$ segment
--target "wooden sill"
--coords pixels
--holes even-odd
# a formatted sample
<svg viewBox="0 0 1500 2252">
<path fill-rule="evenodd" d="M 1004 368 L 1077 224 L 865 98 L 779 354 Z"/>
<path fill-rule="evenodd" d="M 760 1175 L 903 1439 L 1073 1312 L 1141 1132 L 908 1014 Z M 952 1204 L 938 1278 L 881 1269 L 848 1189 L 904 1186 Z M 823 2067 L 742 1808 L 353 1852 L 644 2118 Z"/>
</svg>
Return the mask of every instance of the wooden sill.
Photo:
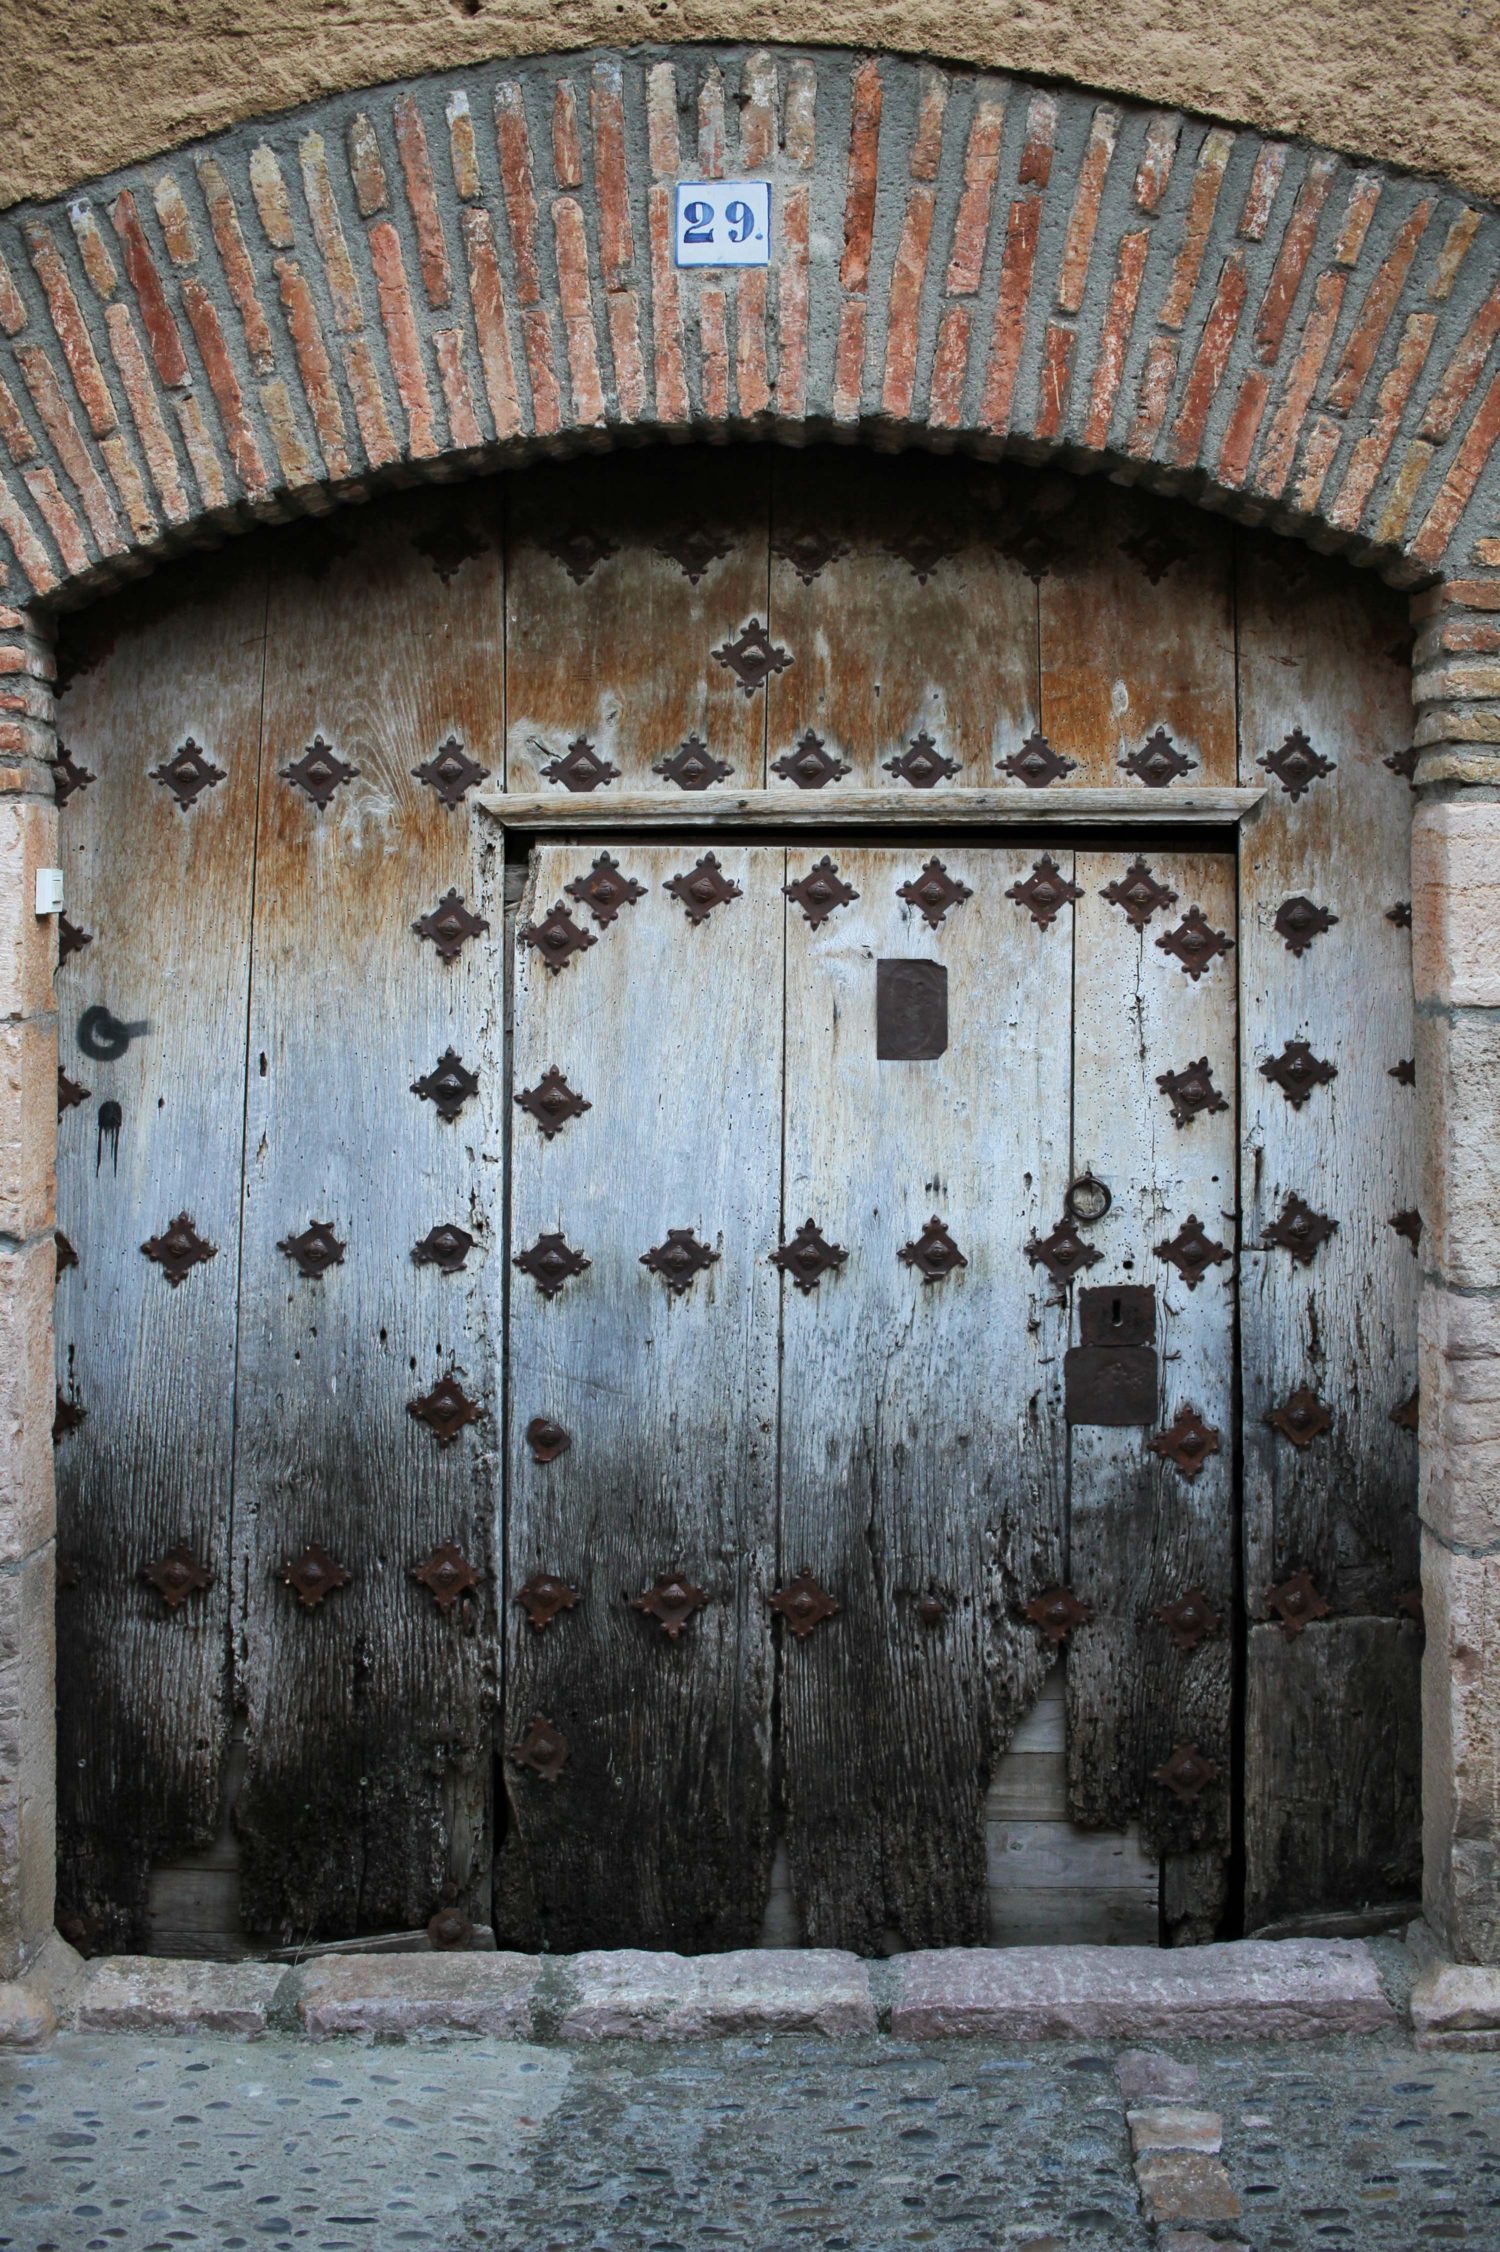
<svg viewBox="0 0 1500 2252">
<path fill-rule="evenodd" d="M 1163 789 L 1063 787 L 1039 791 L 977 788 L 927 791 L 867 789 L 647 792 L 580 794 L 482 791 L 469 801 L 508 828 L 519 830 L 606 830 L 646 826 L 661 828 L 791 828 L 822 830 L 853 826 L 951 827 L 980 826 L 1070 827 L 1079 825 L 1230 826 L 1245 818 L 1264 799 L 1264 787 L 1173 787 Z"/>
</svg>

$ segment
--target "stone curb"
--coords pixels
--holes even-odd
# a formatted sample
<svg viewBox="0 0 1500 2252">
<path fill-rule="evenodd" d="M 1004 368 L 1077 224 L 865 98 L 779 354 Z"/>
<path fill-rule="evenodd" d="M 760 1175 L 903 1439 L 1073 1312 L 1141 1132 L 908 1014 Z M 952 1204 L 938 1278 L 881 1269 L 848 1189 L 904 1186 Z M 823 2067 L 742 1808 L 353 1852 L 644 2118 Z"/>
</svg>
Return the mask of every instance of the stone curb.
<svg viewBox="0 0 1500 2252">
<path fill-rule="evenodd" d="M 1500 1968 L 1457 1964 L 1440 1961 L 1430 1964 L 1418 1978 L 1411 1994 L 1411 2020 L 1418 2048 L 1487 2051 L 1500 2050 Z"/>
</svg>

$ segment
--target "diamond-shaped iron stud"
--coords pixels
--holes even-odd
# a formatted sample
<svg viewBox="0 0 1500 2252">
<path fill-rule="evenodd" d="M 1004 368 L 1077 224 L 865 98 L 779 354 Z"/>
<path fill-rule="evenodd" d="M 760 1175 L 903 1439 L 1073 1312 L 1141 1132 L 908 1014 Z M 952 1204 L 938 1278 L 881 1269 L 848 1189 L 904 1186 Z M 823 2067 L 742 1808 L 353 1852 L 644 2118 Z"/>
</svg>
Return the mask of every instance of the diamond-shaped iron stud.
<svg viewBox="0 0 1500 2252">
<path fill-rule="evenodd" d="M 1152 1613 L 1154 1620 L 1166 1628 L 1175 1646 L 1181 1651 L 1190 1652 L 1219 1630 L 1221 1621 L 1204 1590 L 1196 1585 L 1179 1598 L 1157 1606 Z"/>
<path fill-rule="evenodd" d="M 318 1280 L 330 1267 L 343 1262 L 347 1245 L 338 1238 L 330 1223 L 315 1220 L 302 1232 L 281 1240 L 277 1248 L 296 1265 L 303 1276 Z"/>
<path fill-rule="evenodd" d="M 1412 906 L 1410 901 L 1399 901 L 1386 911 L 1385 918 L 1399 929 L 1410 929 L 1412 925 Z"/>
<path fill-rule="evenodd" d="M 143 1254 L 162 1268 L 170 1285 L 176 1289 L 194 1267 L 217 1257 L 217 1248 L 200 1235 L 188 1214 L 184 1210 L 160 1233 L 141 1244 Z"/>
<path fill-rule="evenodd" d="M 1174 1126 L 1181 1131 L 1201 1115 L 1227 1111 L 1227 1100 L 1214 1085 L 1211 1066 L 1206 1056 L 1178 1071 L 1170 1071 L 1157 1075 L 1157 1085 L 1167 1097 L 1171 1107 Z"/>
<path fill-rule="evenodd" d="M 805 1295 L 816 1289 L 825 1273 L 841 1268 L 847 1260 L 847 1251 L 842 1247 L 828 1242 L 812 1219 L 807 1219 L 788 1241 L 771 1254 L 771 1261 L 791 1278 L 800 1292 Z"/>
<path fill-rule="evenodd" d="M 1267 1414 L 1265 1422 L 1300 1449 L 1305 1449 L 1332 1427 L 1331 1412 L 1311 1388 L 1299 1387 L 1291 1392 L 1285 1401 Z"/>
<path fill-rule="evenodd" d="M 1210 924 L 1197 905 L 1187 910 L 1180 923 L 1156 940 L 1157 947 L 1178 959 L 1189 977 L 1196 983 L 1210 968 L 1214 960 L 1232 950 L 1235 942 Z"/>
<path fill-rule="evenodd" d="M 175 1611 L 192 1593 L 205 1589 L 213 1583 L 213 1573 L 201 1564 L 187 1545 L 178 1543 L 143 1569 L 142 1576 L 158 1592 L 169 1611 Z"/>
<path fill-rule="evenodd" d="M 1415 776 L 1418 752 L 1414 744 L 1386 757 L 1383 762 L 1391 771 L 1406 780 L 1415 788 Z"/>
<path fill-rule="evenodd" d="M 669 1229 L 665 1241 L 642 1255 L 639 1262 L 661 1277 L 674 1295 L 681 1295 L 689 1289 L 697 1275 L 718 1261 L 720 1255 L 700 1242 L 691 1229 Z"/>
<path fill-rule="evenodd" d="M 1025 907 L 1036 925 L 1044 930 L 1048 929 L 1064 907 L 1083 896 L 1082 888 L 1066 877 L 1049 855 L 1045 854 L 1035 863 L 1028 878 L 1007 888 L 1005 897 Z"/>
<path fill-rule="evenodd" d="M 903 753 L 884 762 L 884 769 L 918 790 L 930 790 L 959 771 L 958 764 L 940 752 L 933 740 L 924 730 L 912 738 Z"/>
<path fill-rule="evenodd" d="M 581 928 L 573 921 L 565 901 L 559 899 L 540 921 L 524 926 L 519 933 L 520 943 L 536 950 L 550 973 L 557 974 L 566 968 L 575 956 L 596 944 L 594 934 Z"/>
<path fill-rule="evenodd" d="M 1294 1640 L 1305 1628 L 1310 1621 L 1330 1615 L 1331 1607 L 1321 1594 L 1308 1571 L 1300 1570 L 1266 1593 L 1266 1606 L 1276 1617 L 1287 1640 Z"/>
<path fill-rule="evenodd" d="M 828 1594 L 805 1566 L 769 1597 L 769 1606 L 784 1618 L 793 1636 L 800 1640 L 805 1638 L 822 1622 L 838 1613 L 839 1605 Z"/>
<path fill-rule="evenodd" d="M 707 852 L 690 870 L 678 873 L 664 882 L 663 888 L 679 900 L 693 925 L 698 926 L 705 922 L 715 907 L 742 896 L 741 887 L 725 875 L 716 856 Z"/>
<path fill-rule="evenodd" d="M 968 1262 L 938 1215 L 933 1215 L 925 1225 L 918 1237 L 901 1248 L 896 1256 L 920 1273 L 925 1283 L 936 1282 Z"/>
<path fill-rule="evenodd" d="M 1178 749 L 1172 737 L 1163 728 L 1157 728 L 1148 737 L 1144 744 L 1118 761 L 1120 768 L 1133 774 L 1148 788 L 1165 788 L 1183 774 L 1193 770 L 1198 763 Z"/>
<path fill-rule="evenodd" d="M 705 741 L 694 735 L 689 737 L 670 755 L 655 763 L 652 770 L 687 792 L 703 791 L 728 777 L 733 770 L 729 763 L 711 756 Z"/>
<path fill-rule="evenodd" d="M 1142 856 L 1137 856 L 1121 877 L 1102 889 L 1101 897 L 1121 909 L 1132 926 L 1138 929 L 1146 928 L 1155 913 L 1177 903 L 1178 892 L 1159 882 Z"/>
<path fill-rule="evenodd" d="M 451 1122 L 458 1117 L 466 1101 L 478 1093 L 479 1076 L 467 1068 L 455 1050 L 450 1047 L 445 1050 L 432 1070 L 411 1084 L 411 1091 L 424 1100 L 431 1102 L 445 1121 Z"/>
<path fill-rule="evenodd" d="M 1209 1456 L 1221 1452 L 1221 1435 L 1219 1430 L 1206 1424 L 1193 1407 L 1185 1406 L 1179 1410 L 1172 1423 L 1147 1442 L 1149 1450 L 1178 1469 L 1187 1479 L 1196 1479 L 1201 1473 Z"/>
<path fill-rule="evenodd" d="M 666 1637 L 674 1642 L 697 1611 L 706 1606 L 709 1600 L 708 1594 L 681 1574 L 668 1573 L 659 1576 L 653 1586 L 631 1600 L 632 1607 L 657 1621 Z"/>
<path fill-rule="evenodd" d="M 798 578 L 805 584 L 811 584 L 828 564 L 845 556 L 849 552 L 845 544 L 825 531 L 811 527 L 801 527 L 779 534 L 773 542 L 773 552 L 790 563 Z"/>
<path fill-rule="evenodd" d="M 80 1106 L 88 1100 L 91 1091 L 71 1078 L 60 1066 L 57 1073 L 57 1101 L 59 1118 L 71 1108 Z"/>
<path fill-rule="evenodd" d="M 1216 1264 L 1228 1262 L 1232 1256 L 1227 1247 L 1209 1237 L 1196 1215 L 1190 1213 L 1175 1235 L 1154 1247 L 1155 1255 L 1175 1266 L 1190 1291 L 1195 1289 Z"/>
<path fill-rule="evenodd" d="M 1337 1230 L 1338 1223 L 1330 1217 L 1318 1213 L 1298 1195 L 1292 1193 L 1286 1199 L 1279 1217 L 1263 1229 L 1263 1243 L 1288 1250 L 1301 1264 L 1310 1264 L 1323 1243 Z"/>
<path fill-rule="evenodd" d="M 540 1463 L 551 1462 L 569 1450 L 572 1443 L 570 1435 L 564 1427 L 553 1419 L 543 1416 L 531 1418 L 525 1430 L 525 1439 L 534 1460 Z"/>
<path fill-rule="evenodd" d="M 772 763 L 771 770 L 802 789 L 819 789 L 851 772 L 849 765 L 828 751 L 823 738 L 809 729 L 798 740 L 794 748 Z"/>
<path fill-rule="evenodd" d="M 575 526 L 542 542 L 546 552 L 559 562 L 576 585 L 583 585 L 600 564 L 617 552 L 617 543 L 605 535 L 585 526 Z"/>
<path fill-rule="evenodd" d="M 1195 1802 L 1207 1787 L 1219 1779 L 1222 1768 L 1193 1745 L 1177 1745 L 1163 1764 L 1152 1771 L 1150 1779 L 1169 1791 L 1183 1803 Z"/>
<path fill-rule="evenodd" d="M 685 523 L 670 528 L 657 543 L 657 552 L 677 564 L 695 587 L 714 563 L 731 553 L 731 543 L 722 532 L 701 523 Z"/>
<path fill-rule="evenodd" d="M 51 763 L 54 781 L 54 799 L 58 807 L 64 806 L 73 795 L 89 786 L 96 778 L 94 774 L 75 760 L 67 748 L 59 744 L 56 756 Z M 164 779 L 162 770 L 153 770 L 153 778 Z M 193 744 L 183 748 L 197 749 Z"/>
<path fill-rule="evenodd" d="M 1334 771 L 1336 762 L 1327 759 L 1314 748 L 1301 727 L 1289 733 L 1279 747 L 1261 757 L 1257 763 L 1276 778 L 1294 803 L 1308 791 L 1314 781 Z"/>
<path fill-rule="evenodd" d="M 607 850 L 595 860 L 587 875 L 573 879 L 564 887 L 568 895 L 588 908 L 597 923 L 606 928 L 615 921 L 623 908 L 646 897 L 646 887 L 622 871 Z"/>
<path fill-rule="evenodd" d="M 1315 938 L 1336 925 L 1339 918 L 1328 909 L 1317 905 L 1304 895 L 1294 895 L 1281 903 L 1274 918 L 1273 927 L 1293 955 L 1300 956 L 1306 952 Z"/>
<path fill-rule="evenodd" d="M 562 1233 L 541 1233 L 534 1244 L 514 1257 L 513 1264 L 531 1277 L 541 1292 L 549 1298 L 557 1296 L 568 1281 L 589 1267 L 591 1263 L 586 1256 L 570 1247 Z"/>
<path fill-rule="evenodd" d="M 1391 1216 L 1388 1225 L 1407 1242 L 1415 1254 L 1419 1249 L 1423 1224 L 1420 1214 L 1415 1210 L 1403 1210 Z"/>
<path fill-rule="evenodd" d="M 758 618 L 752 618 L 740 634 L 712 651 L 713 658 L 734 674 L 744 694 L 748 697 L 764 686 L 770 677 L 787 669 L 793 661 L 790 651 L 775 645 Z"/>
<path fill-rule="evenodd" d="M 56 1274 L 60 1276 L 64 1272 L 70 1269 L 76 1269 L 79 1265 L 78 1255 L 70 1240 L 60 1227 L 54 1230 L 56 1266 Z"/>
<path fill-rule="evenodd" d="M 1136 530 L 1120 543 L 1120 552 L 1139 565 L 1152 585 L 1156 585 L 1175 564 L 1186 559 L 1193 551 L 1188 545 L 1171 534 L 1155 528 Z"/>
<path fill-rule="evenodd" d="M 951 558 L 958 550 L 958 541 L 950 534 L 934 524 L 914 524 L 903 528 L 885 543 L 885 551 L 906 563 L 920 583 L 925 584 L 941 562 Z"/>
<path fill-rule="evenodd" d="M 225 778 L 225 771 L 213 763 L 193 739 L 189 738 L 169 759 L 149 771 L 149 777 L 161 783 L 173 796 L 181 810 L 188 811 L 202 792 L 215 786 Z"/>
<path fill-rule="evenodd" d="M 446 1223 L 435 1226 L 412 1247 L 411 1257 L 414 1264 L 435 1266 L 444 1274 L 453 1274 L 464 1269 L 468 1253 L 474 1247 L 475 1238 L 467 1231 L 456 1224 Z"/>
<path fill-rule="evenodd" d="M 540 1633 L 560 1614 L 576 1607 L 580 1600 L 580 1590 L 559 1576 L 543 1572 L 537 1572 L 530 1575 L 517 1594 L 516 1601 L 524 1610 L 533 1629 Z"/>
<path fill-rule="evenodd" d="M 432 789 L 449 811 L 457 808 L 468 790 L 486 778 L 489 771 L 470 758 L 457 737 L 449 736 L 431 758 L 411 770 L 413 777 Z"/>
<path fill-rule="evenodd" d="M 445 1612 L 451 1609 L 457 1600 L 477 1585 L 481 1575 L 467 1560 L 456 1543 L 449 1541 L 437 1545 L 428 1556 L 410 1570 L 412 1578 L 429 1590 L 438 1609 Z"/>
<path fill-rule="evenodd" d="M 949 909 L 972 898 L 971 887 L 949 874 L 941 860 L 934 858 L 927 862 L 917 876 L 898 888 L 897 895 L 919 910 L 925 922 L 933 929 L 939 929 Z"/>
<path fill-rule="evenodd" d="M 831 858 L 826 855 L 804 875 L 783 887 L 784 895 L 800 906 L 809 925 L 817 929 L 838 907 L 850 904 L 860 895 L 841 878 Z"/>
<path fill-rule="evenodd" d="M 543 778 L 558 784 L 573 794 L 588 794 L 619 777 L 620 770 L 607 760 L 600 757 L 591 743 L 581 736 L 570 742 L 564 753 L 555 756 L 540 770 Z"/>
<path fill-rule="evenodd" d="M 1056 752 L 1042 733 L 1034 732 L 1024 741 L 1019 749 L 997 763 L 997 770 L 1008 774 L 1028 788 L 1037 789 L 1045 787 L 1076 768 L 1078 762 Z"/>
<path fill-rule="evenodd" d="M 543 1781 L 556 1784 L 570 1758 L 570 1744 L 562 1731 L 543 1715 L 533 1714 L 524 1732 L 509 1754 L 513 1763 L 534 1773 Z"/>
<path fill-rule="evenodd" d="M 57 919 L 58 939 L 58 962 L 60 967 L 68 961 L 73 954 L 81 951 L 92 943 L 92 934 L 73 924 L 65 914 L 60 914 Z"/>
<path fill-rule="evenodd" d="M 478 1420 L 482 1412 L 479 1406 L 468 1398 L 454 1375 L 448 1374 L 439 1379 L 430 1393 L 408 1402 L 408 1415 L 424 1424 L 434 1433 L 441 1449 L 451 1445 L 467 1425 Z"/>
<path fill-rule="evenodd" d="M 338 788 L 357 776 L 358 770 L 340 758 L 328 743 L 318 734 L 298 760 L 280 769 L 282 779 L 302 790 L 319 811 L 326 810 Z"/>
<path fill-rule="evenodd" d="M 320 1543 L 307 1543 L 296 1558 L 284 1557 L 278 1575 L 283 1584 L 295 1592 L 302 1607 L 309 1610 L 317 1608 L 330 1594 L 351 1583 L 351 1575 Z"/>
<path fill-rule="evenodd" d="M 1387 1075 L 1396 1080 L 1399 1085 L 1412 1088 L 1415 1084 L 1415 1059 L 1401 1059 L 1388 1070 Z"/>
<path fill-rule="evenodd" d="M 1028 1601 L 1024 1608 L 1024 1616 L 1040 1630 L 1044 1641 L 1051 1647 L 1059 1647 L 1077 1627 L 1090 1623 L 1094 1615 L 1092 1606 L 1078 1597 L 1069 1585 L 1058 1585 L 1045 1590 Z"/>
<path fill-rule="evenodd" d="M 1052 569 L 1064 560 L 1066 550 L 1057 539 L 1033 524 L 1007 534 L 995 541 L 997 551 L 1007 559 L 1016 563 L 1033 583 L 1039 585 Z"/>
<path fill-rule="evenodd" d="M 1099 1262 L 1102 1254 L 1082 1237 L 1071 1219 L 1065 1218 L 1058 1222 L 1045 1238 L 1030 1238 L 1025 1247 L 1026 1255 L 1031 1264 L 1043 1266 L 1058 1285 L 1066 1285 L 1080 1272 Z"/>
<path fill-rule="evenodd" d="M 87 1410 L 77 1398 L 67 1396 L 58 1388 L 55 1394 L 55 1408 L 52 1436 L 55 1443 L 75 1430 L 87 1419 Z"/>
<path fill-rule="evenodd" d="M 488 920 L 473 913 L 456 890 L 450 888 L 434 908 L 410 926 L 418 936 L 434 945 L 440 957 L 446 961 L 456 960 L 466 942 L 491 928 Z"/>
<path fill-rule="evenodd" d="M 558 1068 L 552 1065 L 534 1086 L 523 1090 L 514 1096 L 514 1102 L 534 1118 L 543 1137 L 549 1140 L 555 1137 L 570 1120 L 581 1115 L 592 1107 L 589 1101 L 573 1091 Z"/>
<path fill-rule="evenodd" d="M 1261 1075 L 1280 1088 L 1292 1108 L 1300 1110 L 1318 1086 L 1330 1084 L 1338 1075 L 1336 1065 L 1317 1057 L 1307 1041 L 1289 1040 L 1280 1055 L 1262 1062 L 1259 1068 Z"/>
</svg>

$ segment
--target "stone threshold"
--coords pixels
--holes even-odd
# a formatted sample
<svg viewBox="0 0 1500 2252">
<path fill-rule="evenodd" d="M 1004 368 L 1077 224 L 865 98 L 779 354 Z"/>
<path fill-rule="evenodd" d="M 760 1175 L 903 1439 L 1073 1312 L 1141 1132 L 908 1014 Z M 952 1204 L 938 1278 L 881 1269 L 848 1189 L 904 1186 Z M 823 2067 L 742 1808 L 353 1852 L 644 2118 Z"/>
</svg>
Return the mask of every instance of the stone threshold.
<svg viewBox="0 0 1500 2252">
<path fill-rule="evenodd" d="M 981 2037 L 1003 2043 L 1055 2039 L 1306 2039 L 1394 2030 L 1400 2022 L 1381 1985 L 1374 1956 L 1360 1940 L 1239 1941 L 1178 1950 L 1098 1946 L 916 1951 L 877 1963 L 833 1950 L 747 1951 L 695 1957 L 624 1949 L 550 1957 L 491 1952 L 327 1955 L 292 1967 L 266 1962 L 215 1963 L 128 1956 L 83 1960 L 54 1938 L 23 1982 L 0 1989 L 0 2046 L 38 2047 L 60 2026 L 92 2032 L 405 2040 L 459 2035 L 528 2042 L 671 2041 L 782 2033 L 836 2038 L 882 2033 L 909 2040 Z M 1500 2027 L 1500 1973 L 1461 1973 L 1489 1982 L 1492 2022 Z M 1465 1994 L 1465 2045 L 1474 2045 L 1476 1996 Z M 1428 1967 L 1425 1985 L 1454 1966 Z"/>
</svg>

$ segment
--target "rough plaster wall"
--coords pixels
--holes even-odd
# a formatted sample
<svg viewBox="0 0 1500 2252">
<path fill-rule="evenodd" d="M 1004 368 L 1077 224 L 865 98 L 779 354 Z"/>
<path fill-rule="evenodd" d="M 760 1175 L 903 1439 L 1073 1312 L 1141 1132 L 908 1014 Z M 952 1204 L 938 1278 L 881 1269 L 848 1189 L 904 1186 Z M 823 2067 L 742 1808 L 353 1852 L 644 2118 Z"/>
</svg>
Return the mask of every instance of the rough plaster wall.
<svg viewBox="0 0 1500 2252">
<path fill-rule="evenodd" d="M 74 183 L 254 116 L 268 115 L 324 95 L 489 58 L 648 41 L 811 42 L 915 52 L 1127 93 L 1446 177 L 1477 194 L 1500 197 L 1500 0 L 1196 0 L 824 0 L 26 0 L 7 0 L 0 52 L 0 206 L 61 193 Z"/>
</svg>

